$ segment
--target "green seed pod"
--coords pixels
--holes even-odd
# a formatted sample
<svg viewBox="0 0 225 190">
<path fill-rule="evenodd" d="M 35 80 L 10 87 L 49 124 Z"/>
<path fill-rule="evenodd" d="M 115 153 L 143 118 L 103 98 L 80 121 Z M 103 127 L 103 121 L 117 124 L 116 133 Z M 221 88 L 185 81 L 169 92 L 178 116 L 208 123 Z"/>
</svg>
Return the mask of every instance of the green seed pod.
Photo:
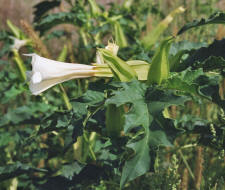
<svg viewBox="0 0 225 190">
<path fill-rule="evenodd" d="M 151 49 L 152 47 L 157 41 L 162 33 L 167 29 L 169 25 L 173 20 L 175 16 L 176 15 L 184 12 L 186 10 L 181 6 L 179 7 L 173 11 L 164 19 L 150 32 L 145 35 L 142 40 L 143 45 L 148 49 Z"/>
<path fill-rule="evenodd" d="M 162 41 L 155 53 L 153 57 L 151 66 L 149 70 L 148 75 L 147 84 L 152 84 L 154 83 L 161 84 L 162 81 L 167 79 L 169 77 L 169 73 L 170 69 L 168 57 L 169 52 L 171 43 L 172 43 L 173 39 L 174 38 L 170 37 Z"/>
<path fill-rule="evenodd" d="M 128 46 L 128 42 L 127 41 L 123 30 L 120 24 L 118 23 L 120 22 L 115 22 L 113 23 L 114 31 L 115 39 L 116 43 L 119 47 L 123 48 Z"/>
<path fill-rule="evenodd" d="M 89 4 L 90 4 L 91 12 L 93 16 L 97 16 L 102 13 L 101 12 L 101 11 L 97 4 L 95 0 L 88 0 Z"/>
<path fill-rule="evenodd" d="M 106 112 L 106 127 L 107 135 L 110 137 L 119 137 L 123 128 L 125 120 L 124 116 L 125 114 L 123 105 L 118 107 L 115 107 L 117 106 L 113 104 L 109 104 L 107 107 Z"/>
</svg>

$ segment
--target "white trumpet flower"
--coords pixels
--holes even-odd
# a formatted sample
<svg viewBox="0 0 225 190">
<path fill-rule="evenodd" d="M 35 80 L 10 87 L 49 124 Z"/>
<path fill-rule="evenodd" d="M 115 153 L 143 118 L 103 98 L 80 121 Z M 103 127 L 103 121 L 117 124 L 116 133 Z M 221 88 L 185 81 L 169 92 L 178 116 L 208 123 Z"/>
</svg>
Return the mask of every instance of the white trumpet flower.
<svg viewBox="0 0 225 190">
<path fill-rule="evenodd" d="M 37 95 L 51 87 L 55 85 L 72 79 L 81 78 L 86 78 L 95 76 L 95 73 L 98 73 L 98 70 L 95 70 L 96 66 L 87 65 L 79 64 L 66 63 L 52 60 L 45 58 L 42 57 L 36 54 L 24 54 L 27 56 L 31 56 L 32 58 L 32 71 L 28 71 L 27 73 L 27 77 L 30 81 L 29 80 L 30 84 L 29 87 L 32 93 L 32 94 Z"/>
</svg>

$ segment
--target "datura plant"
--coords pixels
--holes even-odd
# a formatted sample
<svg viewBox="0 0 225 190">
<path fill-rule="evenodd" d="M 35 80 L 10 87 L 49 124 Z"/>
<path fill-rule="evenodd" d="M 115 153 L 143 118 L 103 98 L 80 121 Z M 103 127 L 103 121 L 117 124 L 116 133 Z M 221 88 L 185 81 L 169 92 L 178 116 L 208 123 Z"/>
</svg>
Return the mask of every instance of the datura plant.
<svg viewBox="0 0 225 190">
<path fill-rule="evenodd" d="M 178 31 L 172 22 L 178 26 L 186 19 L 182 19 L 185 9 L 181 7 L 169 9 L 164 12 L 164 6 L 157 2 L 140 0 L 126 0 L 121 4 L 112 2 L 105 7 L 99 6 L 96 0 L 50 0 L 43 0 L 35 6 L 34 21 L 31 25 L 21 20 L 21 29 L 8 20 L 6 23 L 9 31 L 0 31 L 0 70 L 1 109 L 0 126 L 0 189 L 24 190 L 28 189 L 47 190 L 107 189 L 111 190 L 150 189 L 195 189 L 220 188 L 224 185 L 225 111 L 224 89 L 225 63 L 225 39 L 212 41 L 208 30 L 198 30 L 205 35 L 207 43 L 198 42 L 194 30 L 190 36 L 196 42 L 182 41 L 182 34 L 190 29 L 210 24 L 225 24 L 225 14 L 221 12 L 216 13 L 207 18 L 189 23 Z M 62 44 L 59 54 L 57 50 L 48 51 L 48 47 L 56 47 L 49 43 L 53 39 Z M 211 168 L 205 170 L 201 158 L 205 158 L 204 165 L 210 163 Z M 110 42 L 104 47 L 106 39 L 112 39 L 116 41 Z M 64 24 L 56 29 L 52 28 L 59 24 Z M 189 10 L 184 16 L 188 18 Z M 28 84 L 31 93 L 28 93 Z M 179 15 L 181 19 L 175 19 Z"/>
</svg>

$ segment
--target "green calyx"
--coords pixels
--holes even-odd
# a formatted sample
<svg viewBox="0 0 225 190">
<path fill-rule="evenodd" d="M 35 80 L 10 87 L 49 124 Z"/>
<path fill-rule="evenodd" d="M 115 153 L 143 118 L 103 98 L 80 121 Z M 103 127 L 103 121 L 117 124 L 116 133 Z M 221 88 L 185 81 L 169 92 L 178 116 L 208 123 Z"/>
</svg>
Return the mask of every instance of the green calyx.
<svg viewBox="0 0 225 190">
<path fill-rule="evenodd" d="M 137 78 L 137 74 L 134 69 L 124 61 L 117 56 L 115 55 L 110 51 L 106 49 L 98 49 L 99 53 L 102 55 L 104 62 L 108 65 L 111 70 L 113 74 L 116 79 L 122 82 L 126 82 L 130 81 L 135 78 Z"/>
</svg>

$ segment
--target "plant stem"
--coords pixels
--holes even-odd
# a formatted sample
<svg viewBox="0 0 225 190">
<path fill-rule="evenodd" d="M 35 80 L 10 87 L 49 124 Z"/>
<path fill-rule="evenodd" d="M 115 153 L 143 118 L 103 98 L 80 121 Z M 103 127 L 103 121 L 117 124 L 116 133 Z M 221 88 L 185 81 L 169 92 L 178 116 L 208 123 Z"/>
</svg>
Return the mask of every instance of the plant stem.
<svg viewBox="0 0 225 190">
<path fill-rule="evenodd" d="M 23 81 L 26 81 L 26 68 L 23 62 L 23 61 L 20 56 L 17 50 L 15 49 L 13 49 L 13 53 L 14 55 L 13 59 L 16 63 L 20 73 L 21 77 Z"/>
<path fill-rule="evenodd" d="M 91 144 L 87 136 L 86 132 L 83 133 L 84 140 L 88 143 L 88 147 L 89 149 L 91 158 L 95 161 L 96 161 L 96 157 L 91 145 Z"/>
<path fill-rule="evenodd" d="M 87 36 L 83 29 L 81 27 L 80 31 L 80 35 L 84 46 L 87 46 L 88 44 Z"/>
<path fill-rule="evenodd" d="M 65 105 L 68 110 L 71 110 L 72 108 L 72 106 L 70 102 L 67 94 L 62 84 L 59 84 L 59 85 L 61 92 L 62 97 L 64 101 Z"/>
<path fill-rule="evenodd" d="M 178 150 L 178 152 L 180 155 L 183 161 L 189 172 L 189 173 L 193 180 L 195 180 L 195 177 L 188 163 L 181 150 Z"/>
</svg>

